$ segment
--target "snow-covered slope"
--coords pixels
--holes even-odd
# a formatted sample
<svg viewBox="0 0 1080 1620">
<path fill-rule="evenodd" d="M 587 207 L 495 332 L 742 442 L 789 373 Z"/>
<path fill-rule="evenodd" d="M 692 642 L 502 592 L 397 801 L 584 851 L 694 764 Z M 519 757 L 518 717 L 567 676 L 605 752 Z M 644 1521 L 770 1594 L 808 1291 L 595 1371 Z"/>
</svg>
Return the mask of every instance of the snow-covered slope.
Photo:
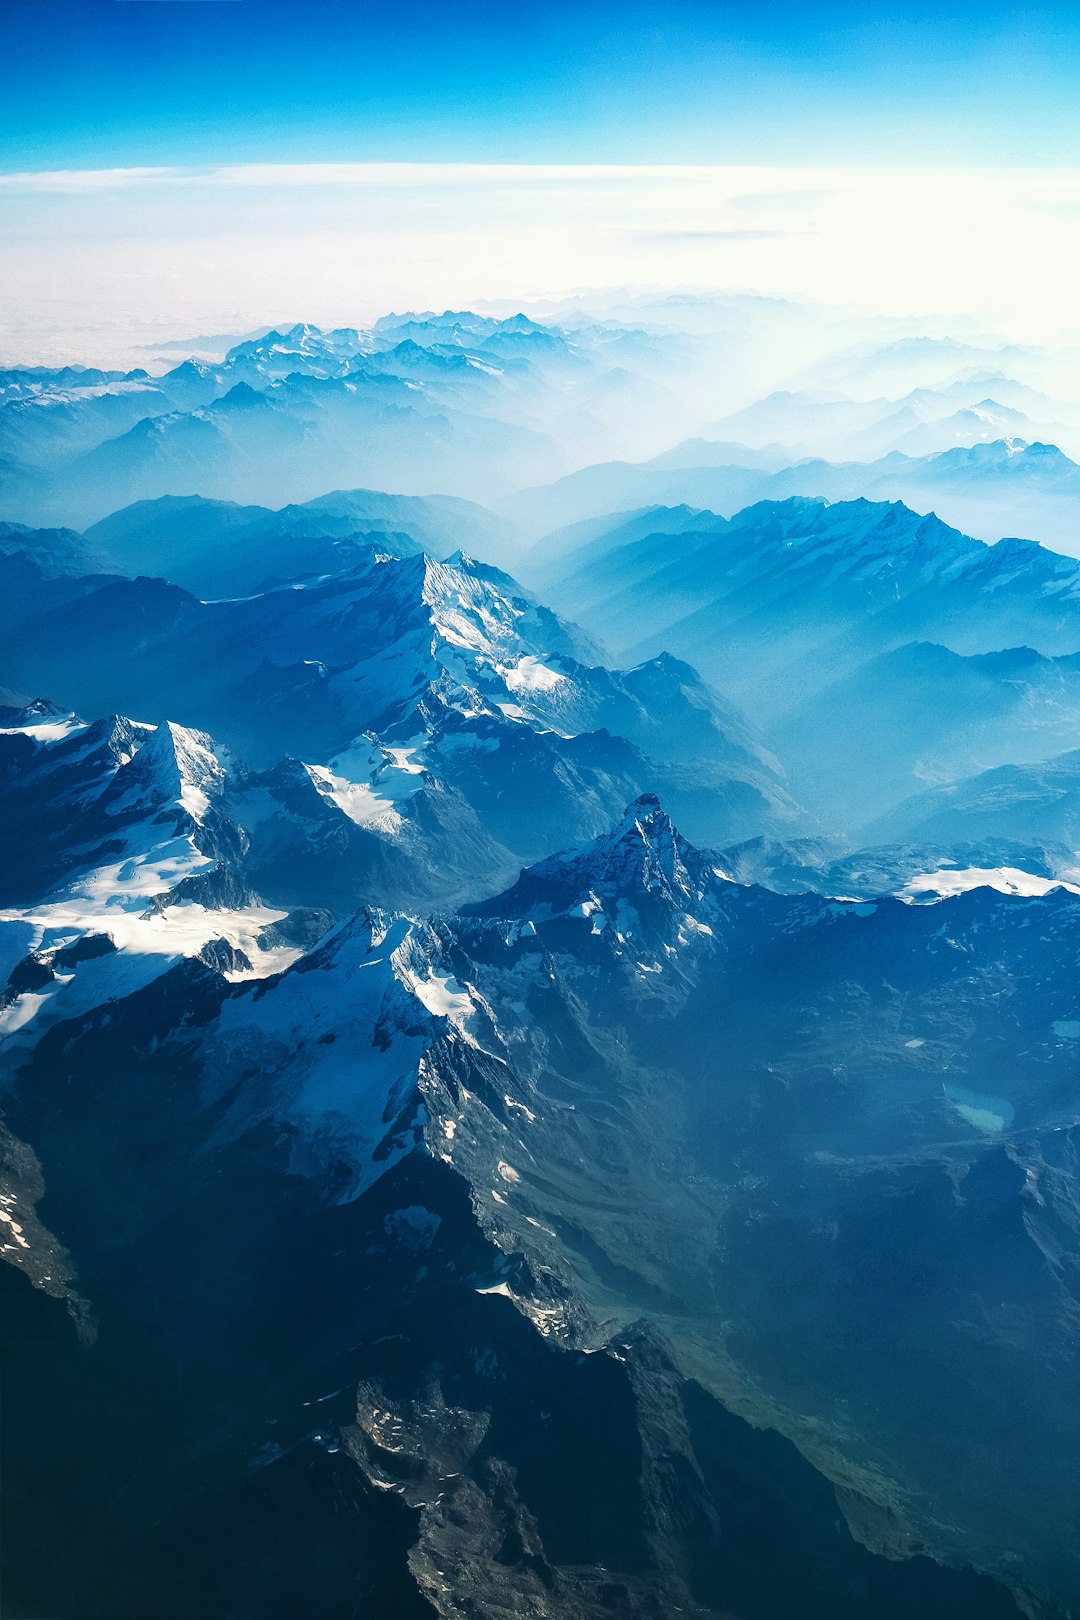
<svg viewBox="0 0 1080 1620">
<path fill-rule="evenodd" d="M 340 574 L 290 584 L 240 600 L 204 603 L 158 580 L 111 583 L 100 590 L 34 613 L 10 630 L 8 666 L 23 687 L 68 692 L 83 712 L 134 712 L 155 717 L 181 713 L 262 769 L 289 753 L 397 806 L 435 780 L 463 796 L 490 836 L 525 860 L 544 853 L 568 833 L 587 838 L 603 828 L 620 804 L 644 789 L 667 792 L 698 836 L 710 841 L 745 836 L 798 818 L 777 765 L 740 716 L 679 661 L 656 657 L 627 672 L 608 669 L 590 640 L 528 595 L 507 575 L 457 553 L 444 561 L 371 552 Z"/>
<path fill-rule="evenodd" d="M 44 1027 L 150 983 L 182 958 L 198 956 L 236 977 L 276 972 L 300 953 L 274 925 L 285 922 L 288 911 L 265 906 L 239 877 L 246 837 L 220 810 L 226 774 L 209 737 L 167 721 L 154 728 L 115 717 L 89 725 L 40 705 L 19 715 L 5 711 L 0 738 L 0 827 L 6 842 L 21 853 L 6 875 L 0 915 L 0 964 L 6 984 L 0 1016 L 0 1040 L 17 1047 L 38 1040 Z"/>
</svg>

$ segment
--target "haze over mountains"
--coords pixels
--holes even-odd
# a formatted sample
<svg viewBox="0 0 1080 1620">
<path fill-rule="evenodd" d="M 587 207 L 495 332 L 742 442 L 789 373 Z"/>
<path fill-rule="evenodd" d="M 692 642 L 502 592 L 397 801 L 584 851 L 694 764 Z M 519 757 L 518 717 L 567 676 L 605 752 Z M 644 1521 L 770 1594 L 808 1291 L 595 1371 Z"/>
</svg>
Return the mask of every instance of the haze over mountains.
<svg viewBox="0 0 1080 1620">
<path fill-rule="evenodd" d="M 286 326 L 156 372 L 33 368 L 0 373 L 0 1065 L 0 1281 L 8 1310 L 7 1371 L 27 1397 L 5 1422 L 6 1605 L 25 1616 L 129 1617 L 642 1616 L 683 1612 L 720 1620 L 1069 1619 L 1079 1613 L 1080 1145 L 1080 407 L 1069 403 L 1070 358 L 961 330 L 913 330 L 751 298 L 669 298 L 594 311 L 396 313 L 363 330 Z"/>
<path fill-rule="evenodd" d="M 362 486 L 502 502 L 533 535 L 580 518 L 651 504 L 694 504 L 729 515 L 756 500 L 794 495 L 901 499 L 989 540 L 1011 531 L 1080 551 L 1076 519 L 1080 410 L 1049 392 L 1068 378 L 1063 357 L 991 341 L 866 340 L 823 358 L 821 330 L 840 345 L 861 323 L 746 298 L 643 305 L 640 325 L 574 313 L 563 325 L 458 312 L 384 318 L 369 331 L 322 331 L 303 324 L 238 343 L 219 360 L 185 360 L 162 373 L 35 368 L 0 371 L 0 490 L 8 519 L 84 527 L 134 500 L 189 494 L 274 506 L 311 500 L 332 487 Z M 753 399 L 763 374 L 785 380 L 776 351 L 782 341 L 804 386 Z M 725 397 L 744 401 L 740 409 L 709 419 L 708 404 Z M 911 382 L 906 393 L 873 394 Z"/>
</svg>

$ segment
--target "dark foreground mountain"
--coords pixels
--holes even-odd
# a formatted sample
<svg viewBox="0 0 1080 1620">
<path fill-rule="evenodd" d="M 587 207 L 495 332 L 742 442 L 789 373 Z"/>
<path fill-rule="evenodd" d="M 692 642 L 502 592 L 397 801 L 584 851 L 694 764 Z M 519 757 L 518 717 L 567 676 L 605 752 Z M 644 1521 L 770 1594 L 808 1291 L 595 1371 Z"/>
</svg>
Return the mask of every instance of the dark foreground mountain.
<svg viewBox="0 0 1080 1620">
<path fill-rule="evenodd" d="M 1060 889 L 1033 900 L 980 890 L 935 904 L 849 903 L 740 887 L 679 835 L 654 798 L 643 798 L 600 840 L 529 868 L 506 894 L 442 921 L 362 912 L 276 976 L 230 983 L 208 962 L 185 962 L 127 997 L 88 1009 L 18 1052 L 5 1171 L 6 1287 L 19 1328 L 7 1352 L 29 1400 L 7 1441 L 8 1602 L 17 1613 L 115 1616 L 425 1614 L 592 1616 L 683 1612 L 761 1620 L 813 1617 L 1067 1615 L 1080 1590 L 1075 1544 L 1077 1403 L 1076 943 L 1080 898 Z M 34 1502 L 44 1487 L 65 1559 L 45 1557 Z"/>
</svg>

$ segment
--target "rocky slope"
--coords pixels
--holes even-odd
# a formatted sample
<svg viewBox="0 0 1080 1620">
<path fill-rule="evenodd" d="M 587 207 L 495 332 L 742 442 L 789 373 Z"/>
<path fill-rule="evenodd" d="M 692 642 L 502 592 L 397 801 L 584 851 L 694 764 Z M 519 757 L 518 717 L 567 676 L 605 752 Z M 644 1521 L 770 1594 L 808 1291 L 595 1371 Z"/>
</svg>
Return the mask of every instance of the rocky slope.
<svg viewBox="0 0 1080 1620">
<path fill-rule="evenodd" d="M 44 1222 L 15 1258 L 40 1290 L 16 1295 L 43 1342 L 87 1389 L 125 1378 L 134 1390 L 110 1453 L 117 1474 L 92 1509 L 91 1613 L 183 1612 L 192 1591 L 180 1554 L 196 1538 L 204 1613 L 286 1613 L 301 1580 L 328 1616 L 360 1601 L 403 1613 L 599 1615 L 608 1612 L 762 1616 L 946 1613 L 1067 1615 L 1077 1579 L 1071 1533 L 1075 1401 L 1074 998 L 1077 897 L 1060 890 L 1034 901 L 981 890 L 930 905 L 788 897 L 734 884 L 645 797 L 598 842 L 533 866 L 506 894 L 441 921 L 362 913 L 274 978 L 230 985 L 210 965 L 181 965 L 136 994 L 48 1032 L 18 1074 L 10 1128 L 38 1157 L 9 1196 Z M 97 1342 L 81 1352 L 52 1304 L 63 1297 Z M 24 1566 L 17 1578 L 54 1605 L 71 1591 L 64 1571 L 43 1588 Z M 252 1536 L 261 1562 L 243 1589 L 231 1571 Z M 71 1480 L 62 1498 L 70 1515 L 85 1512 L 86 1494 Z"/>
</svg>

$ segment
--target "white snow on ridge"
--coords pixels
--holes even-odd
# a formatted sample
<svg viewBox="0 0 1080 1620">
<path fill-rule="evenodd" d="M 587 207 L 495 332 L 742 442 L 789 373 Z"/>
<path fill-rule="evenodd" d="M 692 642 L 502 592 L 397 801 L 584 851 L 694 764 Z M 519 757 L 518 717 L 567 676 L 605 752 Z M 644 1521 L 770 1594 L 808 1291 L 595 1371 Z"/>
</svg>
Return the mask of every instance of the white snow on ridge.
<svg viewBox="0 0 1080 1620">
<path fill-rule="evenodd" d="M 156 731 L 140 752 L 147 758 L 160 759 L 162 770 L 162 785 L 168 789 L 177 788 L 179 803 L 195 820 L 201 822 L 210 807 L 210 793 L 220 791 L 224 775 L 222 768 L 213 750 L 211 739 L 203 733 L 166 721 Z"/>
<path fill-rule="evenodd" d="M 0 1198 L 0 1219 L 5 1225 L 5 1231 L 0 1233 L 0 1237 L 8 1235 L 15 1239 L 14 1244 L 8 1243 L 0 1243 L 0 1250 L 10 1250 L 17 1246 L 25 1250 L 31 1247 L 23 1234 L 23 1225 L 17 1221 L 11 1211 L 11 1206 L 16 1204 L 15 1194 L 2 1194 Z"/>
<path fill-rule="evenodd" d="M 319 792 L 332 801 L 355 824 L 362 827 L 375 827 L 383 831 L 394 831 L 401 825 L 401 818 L 390 799 L 382 797 L 368 782 L 355 782 L 334 774 L 327 767 L 306 765 L 305 769 Z"/>
<path fill-rule="evenodd" d="M 392 768 L 407 774 L 422 774 L 426 768 L 423 763 L 416 763 L 412 757 L 418 752 L 420 746 L 419 742 L 413 746 L 403 747 L 383 746 L 383 751 L 389 758 Z"/>
<path fill-rule="evenodd" d="M 214 861 L 198 849 L 190 836 L 180 834 L 146 850 L 131 849 L 122 859 L 98 867 L 67 885 L 37 909 L 72 925 L 82 920 L 119 922 L 123 915 L 144 912 L 148 901 L 166 893 L 185 878 L 214 866 Z"/>
<path fill-rule="evenodd" d="M 110 813 L 114 815 L 146 805 L 175 804 L 200 824 L 210 808 L 211 797 L 219 795 L 224 785 L 225 772 L 213 749 L 212 739 L 203 733 L 171 722 L 165 722 L 150 731 L 129 762 L 130 767 L 118 781 L 127 785 L 127 792 L 110 806 Z"/>
<path fill-rule="evenodd" d="M 534 655 L 525 655 L 515 665 L 498 667 L 498 671 L 508 689 L 514 692 L 541 691 L 551 691 L 568 680 L 566 676 L 546 666 Z"/>
<path fill-rule="evenodd" d="M 262 930 L 286 914 L 261 908 L 224 912 L 189 903 L 140 917 L 128 916 L 119 928 L 114 917 L 98 929 L 87 917 L 65 928 L 59 919 L 39 915 L 36 949 L 45 951 L 91 933 L 108 934 L 117 946 L 117 953 L 82 961 L 73 972 L 59 975 L 39 992 L 24 993 L 0 1012 L 0 1041 L 15 1037 L 15 1044 L 33 1045 L 48 1026 L 56 1021 L 79 1016 L 145 987 L 184 957 L 196 956 L 211 941 L 222 940 L 247 956 L 252 963 L 251 970 L 227 971 L 224 976 L 233 982 L 266 977 L 286 969 L 302 953 L 293 947 L 262 948 L 259 941 Z M 0 935 L 11 920 L 24 921 L 0 915 Z"/>
<path fill-rule="evenodd" d="M 223 777 L 222 769 L 210 745 L 210 739 L 193 730 L 167 723 L 180 776 L 180 803 L 196 821 L 201 821 L 209 808 L 208 789 L 220 788 Z"/>
<path fill-rule="evenodd" d="M 345 813 L 360 825 L 378 826 L 382 831 L 396 831 L 402 823 L 398 808 L 414 796 L 421 785 L 416 779 L 427 771 L 428 766 L 422 751 L 425 738 L 419 737 L 405 744 L 388 745 L 360 735 L 344 750 L 329 760 L 327 767 L 306 767 L 319 791 L 327 791 L 318 777 L 331 789 L 328 793 Z M 358 787 L 364 791 L 356 798 L 350 790 Z"/>
<path fill-rule="evenodd" d="M 474 1011 L 473 1003 L 468 993 L 452 978 L 433 974 L 427 979 L 413 979 L 410 988 L 426 1009 L 435 1016 L 445 1017 L 456 1023 L 470 1017 Z"/>
<path fill-rule="evenodd" d="M 1080 895 L 1080 886 L 1060 879 L 1046 879 L 1016 868 L 1000 867 L 991 869 L 975 868 L 957 869 L 943 868 L 931 873 L 920 874 L 910 879 L 901 892 L 904 896 L 921 900 L 952 897 L 984 886 L 1002 893 L 1027 897 L 1041 897 L 1055 889 L 1061 888 Z"/>
<path fill-rule="evenodd" d="M 89 729 L 88 725 L 72 714 L 54 720 L 20 726 L 0 727 L 0 735 L 24 735 L 36 742 L 48 745 L 78 734 Z"/>
<path fill-rule="evenodd" d="M 0 911 L 0 957 L 56 950 L 90 934 L 110 937 L 117 952 L 81 962 L 72 973 L 60 975 L 34 994 L 23 994 L 0 1013 L 0 1038 L 26 1031 L 23 1040 L 36 1040 L 45 1026 L 59 1018 L 72 1017 L 143 987 L 184 957 L 197 956 L 211 941 L 221 940 L 248 958 L 253 967 L 226 972 L 232 981 L 266 976 L 286 968 L 301 952 L 291 947 L 264 948 L 259 941 L 266 927 L 285 918 L 286 912 L 259 906 L 223 911 L 188 901 L 156 910 L 152 904 L 186 878 L 213 869 L 214 861 L 197 849 L 190 835 L 178 835 L 146 850 L 131 849 L 127 856 L 89 871 L 37 904 Z M 4 935 L 13 940 L 11 951 L 3 951 Z"/>
<path fill-rule="evenodd" d="M 411 1137 L 404 1137 L 376 1167 L 370 1160 L 371 1151 L 388 1130 L 384 1116 L 388 1097 L 403 1096 L 418 1083 L 420 1060 L 431 1036 L 402 1019 L 402 959 L 410 956 L 414 923 L 395 917 L 385 928 L 379 918 L 355 918 L 327 940 L 322 958 L 302 973 L 286 972 L 255 1000 L 244 994 L 228 1000 L 208 1038 L 207 1096 L 222 1097 L 255 1068 L 261 1072 L 258 1085 L 241 1085 L 223 1124 L 224 1132 L 249 1130 L 253 1119 L 282 1113 L 296 1123 L 313 1152 L 321 1141 L 353 1162 L 356 1182 L 340 1197 L 345 1203 L 407 1151 Z M 291 1054 L 282 1088 L 264 1083 L 266 1075 L 280 1073 L 283 1053 Z M 372 1037 L 384 1022 L 392 1033 L 385 1042 Z M 422 1107 L 415 1120 L 419 1127 L 425 1117 Z"/>
</svg>

